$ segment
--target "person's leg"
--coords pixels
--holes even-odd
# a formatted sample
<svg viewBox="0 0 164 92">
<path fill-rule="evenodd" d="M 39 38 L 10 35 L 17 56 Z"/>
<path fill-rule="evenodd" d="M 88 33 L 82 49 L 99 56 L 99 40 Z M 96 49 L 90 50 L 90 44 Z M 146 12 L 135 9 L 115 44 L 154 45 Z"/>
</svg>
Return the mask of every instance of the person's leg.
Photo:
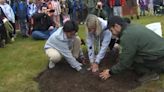
<svg viewBox="0 0 164 92">
<path fill-rule="evenodd" d="M 14 37 L 16 34 L 16 30 L 15 23 L 13 23 L 10 21 L 9 21 L 13 27 L 14 29 L 14 30 L 12 34 Z"/>
<path fill-rule="evenodd" d="M 143 16 L 146 16 L 145 11 L 145 7 L 143 10 Z"/>
<path fill-rule="evenodd" d="M 5 39 L 7 39 L 7 35 L 5 29 L 4 30 L 4 25 L 2 23 L 0 26 L 0 48 L 6 47 L 5 46 Z"/>
<path fill-rule="evenodd" d="M 137 74 L 142 75 L 143 75 L 151 71 L 151 70 L 145 67 L 143 63 L 144 63 L 144 59 L 143 61 L 142 57 L 136 56 L 134 59 L 134 65 L 133 63 L 132 68 Z"/>
<path fill-rule="evenodd" d="M 113 9 L 114 16 L 118 16 L 117 11 L 117 7 L 114 6 Z"/>
<path fill-rule="evenodd" d="M 109 16 L 113 16 L 114 15 L 113 8 L 110 7 L 109 10 Z"/>
<path fill-rule="evenodd" d="M 122 6 L 118 6 L 118 12 L 120 17 L 124 16 L 123 15 L 122 10 Z"/>
<path fill-rule="evenodd" d="M 150 6 L 150 14 L 153 15 L 154 13 L 154 8 L 152 4 Z"/>
<path fill-rule="evenodd" d="M 159 73 L 164 72 L 164 58 L 159 59 L 155 60 L 150 60 L 152 61 L 148 60 L 142 59 L 142 57 L 136 57 L 135 59 L 135 63 L 133 65 L 134 72 L 135 70 L 138 74 L 143 75 L 137 80 L 142 83 L 154 80 L 158 80 L 159 78 Z"/>
<path fill-rule="evenodd" d="M 156 60 L 145 60 L 145 66 L 149 68 L 158 73 L 164 73 L 164 57 L 163 57 L 161 58 L 160 58 Z"/>
<path fill-rule="evenodd" d="M 16 35 L 15 23 L 13 23 L 10 21 L 9 21 L 11 24 L 13 28 L 13 32 L 9 32 L 10 41 L 12 42 L 16 40 L 13 38 L 17 36 Z"/>
<path fill-rule="evenodd" d="M 25 20 L 19 20 L 20 27 L 20 31 L 21 31 L 23 37 L 28 37 L 28 28 L 27 21 Z"/>
<path fill-rule="evenodd" d="M 153 14 L 153 5 L 152 4 L 148 4 L 149 16 L 152 16 Z"/>
<path fill-rule="evenodd" d="M 138 14 L 139 16 L 138 11 L 137 0 L 128 0 L 129 4 L 128 6 L 129 6 L 130 11 L 131 19 L 133 19 L 133 17 L 135 14 L 138 20 L 139 18 Z M 136 10 L 136 14 L 135 12 Z"/>
<path fill-rule="evenodd" d="M 154 5 L 154 13 L 155 17 L 157 14 L 157 10 L 158 6 Z"/>
<path fill-rule="evenodd" d="M 54 65 L 59 62 L 61 60 L 62 56 L 56 49 L 52 48 L 49 48 L 45 50 L 45 52 L 49 59 L 49 65 L 48 66 L 50 69 L 56 66 Z"/>
<path fill-rule="evenodd" d="M 7 42 L 9 38 L 8 38 L 6 29 L 5 28 L 3 23 L 0 27 L 1 40 L 2 39 L 6 41 L 4 42 Z"/>
<path fill-rule="evenodd" d="M 28 35 L 32 35 L 32 27 L 34 26 L 32 26 L 34 23 L 33 18 L 29 18 L 27 19 L 28 31 Z"/>
<path fill-rule="evenodd" d="M 73 16 L 72 14 L 72 20 L 77 22 L 77 19 L 76 21 L 77 18 L 76 19 L 77 16 L 77 12 L 74 8 L 73 10 L 73 14 L 72 12 Z"/>
<path fill-rule="evenodd" d="M 49 38 L 50 34 L 50 32 L 48 31 L 36 31 L 38 30 L 32 32 L 32 38 L 36 40 L 45 40 Z"/>
<path fill-rule="evenodd" d="M 164 57 L 154 60 L 141 59 L 143 58 L 141 57 L 136 57 L 135 59 L 135 63 L 136 65 L 134 66 L 147 68 L 148 71 L 144 72 L 143 73 L 149 72 L 149 71 L 153 71 L 159 73 L 164 72 Z M 141 68 L 140 68 L 138 69 L 143 69 Z"/>
<path fill-rule="evenodd" d="M 143 9 L 144 8 L 140 7 L 140 16 L 143 16 Z"/>
<path fill-rule="evenodd" d="M 80 51 L 81 41 L 79 36 L 76 36 L 76 37 L 73 44 L 72 51 L 71 49 L 73 56 L 77 59 L 79 57 Z"/>
</svg>

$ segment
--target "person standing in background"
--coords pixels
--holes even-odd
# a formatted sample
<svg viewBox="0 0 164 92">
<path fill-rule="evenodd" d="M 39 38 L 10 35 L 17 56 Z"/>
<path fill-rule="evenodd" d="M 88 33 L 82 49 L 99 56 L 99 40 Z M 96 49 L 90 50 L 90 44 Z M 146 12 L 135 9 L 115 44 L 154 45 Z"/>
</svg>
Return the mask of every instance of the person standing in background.
<svg viewBox="0 0 164 92">
<path fill-rule="evenodd" d="M 154 8 L 153 5 L 153 0 L 149 0 L 148 3 L 148 7 L 149 15 L 153 15 Z"/>
<path fill-rule="evenodd" d="M 134 17 L 135 14 L 136 16 L 136 18 L 139 19 L 139 17 L 137 9 L 137 0 L 126 0 L 127 5 L 130 10 L 130 18 L 133 19 Z"/>
<path fill-rule="evenodd" d="M 16 16 L 20 26 L 21 35 L 24 37 L 28 37 L 29 36 L 28 33 L 28 22 L 27 24 L 28 17 L 27 8 L 28 10 L 27 2 L 26 4 L 25 0 L 19 0 L 19 1 L 14 3 L 13 10 Z"/>
<path fill-rule="evenodd" d="M 57 0 L 53 0 L 51 1 L 50 2 L 51 6 L 52 4 L 52 8 L 50 8 L 54 10 L 54 18 L 53 19 L 55 24 L 57 28 L 60 27 L 60 21 L 61 7 L 60 2 Z"/>
<path fill-rule="evenodd" d="M 29 35 L 31 35 L 32 29 L 32 23 L 33 25 L 32 21 L 33 23 L 32 19 L 33 13 L 34 15 L 37 11 L 37 8 L 35 3 L 34 0 L 29 0 L 27 4 L 28 4 L 28 10 L 27 8 L 28 16 L 28 23 L 29 33 L 28 31 Z"/>
<path fill-rule="evenodd" d="M 9 4 L 7 4 L 5 0 L 0 0 L 0 6 L 2 10 L 3 11 L 5 16 L 9 21 L 13 27 L 14 29 L 13 33 L 10 34 L 10 36 L 12 39 L 13 42 L 14 40 L 15 35 L 16 37 L 15 23 L 15 15 L 13 11 L 13 10 Z"/>
<path fill-rule="evenodd" d="M 116 16 L 121 16 L 122 17 L 123 16 L 122 9 L 122 8 L 125 4 L 125 0 L 110 0 L 110 7 L 114 8 L 113 9 L 113 14 Z"/>
<path fill-rule="evenodd" d="M 86 0 L 87 2 L 87 4 L 89 15 L 95 7 L 98 0 Z"/>
</svg>

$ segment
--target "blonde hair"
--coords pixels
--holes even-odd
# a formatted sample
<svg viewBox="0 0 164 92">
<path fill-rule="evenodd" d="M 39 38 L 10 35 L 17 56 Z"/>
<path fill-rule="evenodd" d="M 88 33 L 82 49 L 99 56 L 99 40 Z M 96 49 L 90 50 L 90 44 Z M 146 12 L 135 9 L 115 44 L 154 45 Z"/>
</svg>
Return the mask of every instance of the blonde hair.
<svg viewBox="0 0 164 92">
<path fill-rule="evenodd" d="M 88 28 L 92 28 L 90 27 L 94 28 L 92 27 L 96 28 L 96 32 L 95 30 L 96 34 L 96 36 L 100 35 L 100 34 L 102 30 L 101 24 L 100 21 L 99 21 L 97 16 L 92 14 L 89 14 L 86 19 L 86 28 L 85 29 L 88 34 L 89 29 L 88 31 Z"/>
</svg>

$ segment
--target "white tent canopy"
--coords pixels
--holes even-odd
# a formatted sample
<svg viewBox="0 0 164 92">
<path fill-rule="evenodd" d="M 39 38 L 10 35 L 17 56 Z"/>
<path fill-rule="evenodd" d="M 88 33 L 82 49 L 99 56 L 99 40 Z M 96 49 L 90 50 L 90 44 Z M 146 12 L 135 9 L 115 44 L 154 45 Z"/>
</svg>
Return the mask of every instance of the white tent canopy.
<svg viewBox="0 0 164 92">
<path fill-rule="evenodd" d="M 154 22 L 156 23 L 151 23 L 146 25 L 147 28 L 151 30 L 157 34 L 161 37 L 162 37 L 162 32 L 161 23 L 159 22 Z"/>
</svg>

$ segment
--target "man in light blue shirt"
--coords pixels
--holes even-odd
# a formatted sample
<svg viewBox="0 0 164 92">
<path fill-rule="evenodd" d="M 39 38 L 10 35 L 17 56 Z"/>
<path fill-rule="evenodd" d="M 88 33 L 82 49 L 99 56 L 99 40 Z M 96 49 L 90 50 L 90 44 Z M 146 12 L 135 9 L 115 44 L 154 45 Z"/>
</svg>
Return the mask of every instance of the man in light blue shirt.
<svg viewBox="0 0 164 92">
<path fill-rule="evenodd" d="M 44 48 L 45 48 L 46 55 L 48 56 L 50 61 L 48 66 L 50 69 L 55 67 L 55 64 L 60 61 L 63 56 L 66 60 L 71 66 L 73 68 L 81 73 L 84 73 L 85 68 L 82 68 L 82 63 L 81 63 L 76 60 L 80 57 L 83 61 L 84 57 L 82 51 L 80 47 L 81 46 L 81 42 L 80 38 L 76 35 L 76 33 L 78 30 L 78 25 L 73 21 L 68 20 L 64 25 L 64 26 L 57 29 L 49 38 L 46 43 Z"/>
</svg>

